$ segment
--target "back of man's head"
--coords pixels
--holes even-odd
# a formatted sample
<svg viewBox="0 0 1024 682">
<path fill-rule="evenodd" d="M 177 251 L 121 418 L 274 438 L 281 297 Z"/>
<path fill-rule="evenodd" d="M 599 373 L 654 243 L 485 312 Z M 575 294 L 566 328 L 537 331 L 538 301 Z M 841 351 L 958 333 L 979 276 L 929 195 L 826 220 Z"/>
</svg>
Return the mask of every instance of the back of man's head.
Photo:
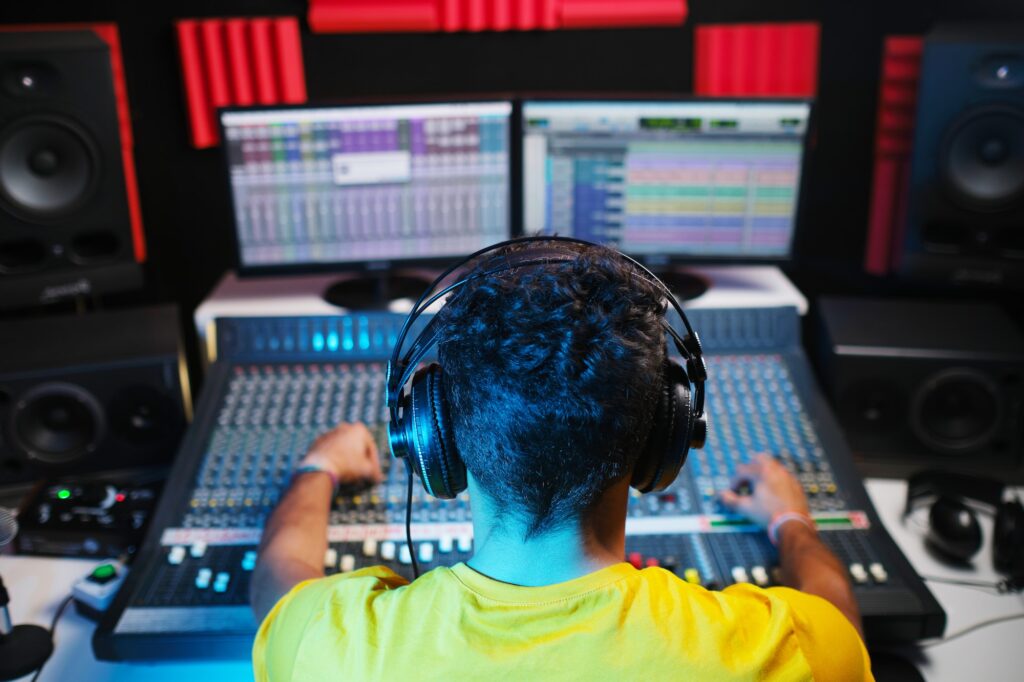
<svg viewBox="0 0 1024 682">
<path fill-rule="evenodd" d="M 663 293 L 620 255 L 603 247 L 558 242 L 558 248 L 576 256 L 570 261 L 523 267 L 476 279 L 463 286 L 442 310 L 445 324 L 439 354 L 457 447 L 470 473 L 496 504 L 500 515 L 512 515 L 525 524 L 528 537 L 571 522 L 592 507 L 608 487 L 629 473 L 645 443 L 662 382 L 665 358 Z M 486 271 L 505 261 L 506 251 L 478 263 L 475 272 Z"/>
</svg>

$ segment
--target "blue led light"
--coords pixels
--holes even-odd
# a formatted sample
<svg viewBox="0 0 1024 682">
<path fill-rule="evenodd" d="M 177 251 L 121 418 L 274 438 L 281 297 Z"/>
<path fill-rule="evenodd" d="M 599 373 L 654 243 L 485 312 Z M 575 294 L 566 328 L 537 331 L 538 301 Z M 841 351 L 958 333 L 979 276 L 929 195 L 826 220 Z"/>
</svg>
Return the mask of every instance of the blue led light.
<svg viewBox="0 0 1024 682">
<path fill-rule="evenodd" d="M 351 321 L 348 317 L 342 320 L 343 330 L 343 346 L 344 350 L 349 351 L 353 349 L 354 345 L 352 334 Z"/>
<path fill-rule="evenodd" d="M 324 349 L 325 341 L 323 334 L 319 332 L 315 332 L 312 338 L 312 346 L 314 351 L 321 351 Z"/>
<path fill-rule="evenodd" d="M 339 346 L 339 337 L 336 331 L 331 331 L 327 337 L 327 346 L 328 350 L 333 351 L 337 351 Z"/>
</svg>

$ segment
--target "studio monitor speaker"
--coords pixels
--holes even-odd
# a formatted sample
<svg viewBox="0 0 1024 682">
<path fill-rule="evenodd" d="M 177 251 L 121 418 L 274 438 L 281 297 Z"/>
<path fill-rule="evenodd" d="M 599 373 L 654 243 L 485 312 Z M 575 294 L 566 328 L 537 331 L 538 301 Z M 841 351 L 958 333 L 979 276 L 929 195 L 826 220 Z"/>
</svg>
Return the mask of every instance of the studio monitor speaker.
<svg viewBox="0 0 1024 682">
<path fill-rule="evenodd" d="M 0 323 L 0 486 L 43 477 L 132 468 L 169 463 L 185 426 L 190 407 L 189 385 L 179 341 L 177 311 L 170 307 L 10 321 Z"/>
<path fill-rule="evenodd" d="M 0 27 L 0 308 L 44 303 L 70 295 L 100 293 L 137 287 L 143 281 L 139 264 L 145 257 L 130 150 L 124 138 L 130 135 L 130 124 L 119 119 L 119 94 L 125 98 L 119 70 L 114 71 L 110 45 L 93 30 L 21 30 L 11 26 Z M 126 106 L 120 119 L 127 119 Z"/>
<path fill-rule="evenodd" d="M 956 284 L 1024 287 L 1024 25 L 969 25 L 940 27 L 927 36 L 921 66 L 907 214 L 900 268 L 909 277 Z"/>
<path fill-rule="evenodd" d="M 992 475 L 1005 480 L 1024 481 L 1024 337 L 998 308 L 987 304 L 918 302 L 824 297 L 820 302 L 819 364 L 822 380 L 860 467 L 867 475 L 903 477 L 919 469 L 936 468 L 957 472 Z"/>
</svg>

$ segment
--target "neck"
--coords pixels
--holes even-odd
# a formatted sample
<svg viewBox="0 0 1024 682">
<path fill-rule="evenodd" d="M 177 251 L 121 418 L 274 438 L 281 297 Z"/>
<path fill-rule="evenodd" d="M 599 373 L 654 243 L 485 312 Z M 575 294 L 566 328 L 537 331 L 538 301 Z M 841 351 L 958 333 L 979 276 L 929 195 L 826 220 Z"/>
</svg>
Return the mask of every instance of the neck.
<svg viewBox="0 0 1024 682">
<path fill-rule="evenodd" d="M 624 560 L 625 517 L 628 498 L 628 481 L 623 480 L 609 489 L 593 510 L 553 529 L 526 538 L 527 525 L 506 515 L 498 519 L 494 502 L 471 481 L 470 488 L 473 512 L 474 540 L 474 554 L 468 563 L 471 568 L 491 578 L 516 585 L 537 586 L 559 583 L 583 576 Z"/>
</svg>

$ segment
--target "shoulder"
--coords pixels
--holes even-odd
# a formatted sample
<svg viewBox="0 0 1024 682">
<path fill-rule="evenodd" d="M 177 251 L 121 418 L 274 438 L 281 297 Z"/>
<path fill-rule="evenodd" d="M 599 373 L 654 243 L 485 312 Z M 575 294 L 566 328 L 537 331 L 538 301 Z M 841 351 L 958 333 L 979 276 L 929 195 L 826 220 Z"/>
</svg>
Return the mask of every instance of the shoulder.
<svg viewBox="0 0 1024 682">
<path fill-rule="evenodd" d="M 329 614 L 340 605 L 345 608 L 345 612 L 354 615 L 367 608 L 380 596 L 408 585 L 408 581 L 387 568 L 376 566 L 349 573 L 305 581 L 297 585 L 277 602 L 260 625 L 253 646 L 254 673 L 257 680 L 289 680 L 292 676 L 292 667 L 302 642 L 309 632 L 332 622 Z"/>
<path fill-rule="evenodd" d="M 859 681 L 872 679 L 868 654 L 859 634 L 846 617 L 832 604 L 823 598 L 786 587 L 775 587 L 763 589 L 748 585 L 739 585 L 728 588 L 723 592 L 742 597 L 752 603 L 759 603 L 775 615 L 774 620 L 791 630 L 816 680 L 854 680 Z"/>
</svg>

